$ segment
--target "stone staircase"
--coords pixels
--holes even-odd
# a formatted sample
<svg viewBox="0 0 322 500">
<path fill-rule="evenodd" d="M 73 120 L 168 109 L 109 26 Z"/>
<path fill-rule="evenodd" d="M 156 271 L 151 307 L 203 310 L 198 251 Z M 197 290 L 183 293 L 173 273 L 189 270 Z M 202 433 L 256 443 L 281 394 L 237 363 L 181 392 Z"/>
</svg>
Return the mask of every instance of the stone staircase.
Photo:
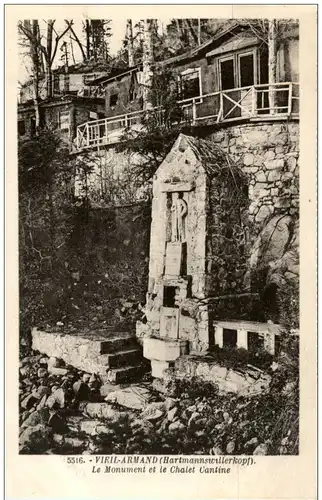
<svg viewBox="0 0 322 500">
<path fill-rule="evenodd" d="M 85 372 L 98 374 L 103 382 L 115 383 L 115 384 L 138 380 L 143 374 L 150 370 L 149 363 L 143 358 L 142 349 L 136 339 L 135 334 L 124 331 L 119 332 L 112 329 L 107 329 L 94 332 L 91 331 L 87 332 L 68 333 L 62 332 L 47 332 L 34 328 L 32 331 L 32 348 L 48 356 L 63 359 L 65 363 Z"/>
</svg>

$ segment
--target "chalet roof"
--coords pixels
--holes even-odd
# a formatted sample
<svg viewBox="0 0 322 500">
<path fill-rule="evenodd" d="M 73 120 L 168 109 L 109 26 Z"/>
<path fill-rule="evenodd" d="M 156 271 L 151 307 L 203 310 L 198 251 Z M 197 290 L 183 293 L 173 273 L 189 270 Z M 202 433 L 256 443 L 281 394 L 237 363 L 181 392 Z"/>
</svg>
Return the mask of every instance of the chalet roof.
<svg viewBox="0 0 322 500">
<path fill-rule="evenodd" d="M 188 59 L 188 60 L 199 56 L 211 49 L 213 45 L 219 44 L 223 37 L 233 36 L 238 28 L 242 28 L 242 24 L 234 20 L 228 21 L 226 25 L 213 37 L 199 46 L 182 54 L 175 56 L 163 61 L 159 61 L 155 63 L 156 66 L 171 65 Z M 107 74 L 92 80 L 88 85 L 99 85 L 113 80 L 116 78 L 122 77 L 134 71 L 139 71 L 142 67 L 142 62 L 132 67 L 125 69 L 115 70 Z"/>
<path fill-rule="evenodd" d="M 90 85 L 96 86 L 103 83 L 107 83 L 110 81 L 116 79 L 114 78 L 122 77 L 126 75 L 135 71 L 139 71 L 143 64 L 139 64 L 128 68 L 117 68 L 104 75 L 92 80 L 87 84 Z"/>
<path fill-rule="evenodd" d="M 160 61 L 158 64 L 162 65 L 166 65 L 175 64 L 183 61 L 188 59 L 192 59 L 196 57 L 200 56 L 205 53 L 211 49 L 213 45 L 217 45 L 225 38 L 233 36 L 238 30 L 243 28 L 243 24 L 239 21 L 233 20 L 227 20 L 227 24 L 220 29 L 215 36 L 210 39 L 199 46 L 184 53 L 170 58 L 164 61 Z"/>
<path fill-rule="evenodd" d="M 172 153 L 176 150 L 183 152 L 188 148 L 190 148 L 205 170 L 207 175 L 212 178 L 215 177 L 224 170 L 229 170 L 232 176 L 237 178 L 241 176 L 242 174 L 235 164 L 234 165 L 226 152 L 224 152 L 222 148 L 212 141 L 191 136 L 186 135 L 181 133 L 178 137 L 171 151 Z"/>
<path fill-rule="evenodd" d="M 53 71 L 54 74 L 60 74 L 64 73 L 71 74 L 83 74 L 97 72 L 108 72 L 110 68 L 109 62 L 103 61 L 92 61 L 91 60 L 84 62 L 80 62 L 73 65 L 68 65 L 66 73 L 66 67 L 65 65 L 57 67 Z"/>
<path fill-rule="evenodd" d="M 74 103 L 75 104 L 91 106 L 92 105 L 104 104 L 104 98 L 96 97 L 90 97 L 74 95 L 63 95 L 65 96 L 50 97 L 52 98 L 45 99 L 39 102 L 39 106 L 45 108 L 54 106 L 67 105 Z M 32 110 L 34 113 L 34 105 L 31 99 L 26 102 L 18 104 L 18 111 L 22 112 Z"/>
</svg>

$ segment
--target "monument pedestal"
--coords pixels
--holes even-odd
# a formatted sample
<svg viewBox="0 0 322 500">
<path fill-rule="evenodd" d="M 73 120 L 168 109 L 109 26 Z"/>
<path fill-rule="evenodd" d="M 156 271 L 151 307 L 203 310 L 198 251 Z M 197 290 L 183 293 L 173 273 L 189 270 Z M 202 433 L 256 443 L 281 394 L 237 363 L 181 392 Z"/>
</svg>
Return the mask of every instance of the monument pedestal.
<svg viewBox="0 0 322 500">
<path fill-rule="evenodd" d="M 188 341 L 180 339 L 162 338 L 157 338 L 152 337 L 143 339 L 143 356 L 151 361 L 152 376 L 158 378 L 162 378 L 165 371 L 167 369 L 172 365 L 177 358 L 189 352 L 188 345 Z"/>
</svg>

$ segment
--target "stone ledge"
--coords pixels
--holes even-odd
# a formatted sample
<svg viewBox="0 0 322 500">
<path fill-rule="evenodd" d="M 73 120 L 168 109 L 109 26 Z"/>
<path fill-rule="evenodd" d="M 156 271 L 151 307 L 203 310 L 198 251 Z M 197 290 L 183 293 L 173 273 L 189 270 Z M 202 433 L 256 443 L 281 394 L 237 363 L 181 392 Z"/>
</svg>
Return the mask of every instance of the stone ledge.
<svg viewBox="0 0 322 500">
<path fill-rule="evenodd" d="M 143 356 L 148 359 L 152 360 L 163 361 L 173 361 L 182 355 L 187 354 L 188 350 L 188 341 L 186 340 L 161 338 L 156 338 L 150 337 L 143 340 Z"/>
<path fill-rule="evenodd" d="M 215 383 L 218 387 L 220 393 L 233 393 L 248 396 L 256 395 L 268 389 L 271 378 L 269 374 L 255 368 L 248 367 L 243 369 L 234 369 L 219 365 L 214 359 L 210 359 L 205 356 L 196 354 L 182 356 L 176 360 L 174 368 L 175 372 L 175 377 L 179 379 L 185 379 L 193 377 L 197 377 L 205 381 L 209 381 Z"/>
<path fill-rule="evenodd" d="M 32 334 L 32 349 L 37 351 L 50 357 L 55 357 L 64 360 L 65 363 L 71 365 L 76 368 L 89 373 L 95 373 L 104 378 L 111 367 L 109 365 L 111 354 L 119 354 L 119 352 L 115 353 L 115 344 L 118 349 L 129 349 L 126 344 L 133 341 L 137 346 L 134 336 L 111 337 L 107 337 L 105 342 L 99 335 L 97 339 L 94 335 L 87 337 L 85 333 L 83 337 L 80 333 L 76 335 L 57 332 L 45 332 L 33 327 Z M 108 347 L 109 352 L 106 352 Z"/>
</svg>

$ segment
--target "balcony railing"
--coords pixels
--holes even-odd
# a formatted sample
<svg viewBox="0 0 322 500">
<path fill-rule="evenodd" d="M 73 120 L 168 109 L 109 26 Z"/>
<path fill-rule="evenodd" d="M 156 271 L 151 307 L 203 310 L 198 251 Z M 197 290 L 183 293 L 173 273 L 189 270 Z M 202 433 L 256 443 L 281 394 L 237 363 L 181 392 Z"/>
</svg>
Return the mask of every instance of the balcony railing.
<svg viewBox="0 0 322 500">
<path fill-rule="evenodd" d="M 273 84 L 263 84 L 220 91 L 184 100 L 178 101 L 183 111 L 182 122 L 194 125 L 201 123 L 220 123 L 247 119 L 254 120 L 280 119 L 299 115 L 299 83 L 284 82 Z M 121 141 L 125 130 L 142 130 L 142 119 L 147 111 L 141 110 L 125 114 L 88 122 L 78 126 L 77 131 L 76 145 L 78 149 L 90 148 L 114 144 Z"/>
</svg>

